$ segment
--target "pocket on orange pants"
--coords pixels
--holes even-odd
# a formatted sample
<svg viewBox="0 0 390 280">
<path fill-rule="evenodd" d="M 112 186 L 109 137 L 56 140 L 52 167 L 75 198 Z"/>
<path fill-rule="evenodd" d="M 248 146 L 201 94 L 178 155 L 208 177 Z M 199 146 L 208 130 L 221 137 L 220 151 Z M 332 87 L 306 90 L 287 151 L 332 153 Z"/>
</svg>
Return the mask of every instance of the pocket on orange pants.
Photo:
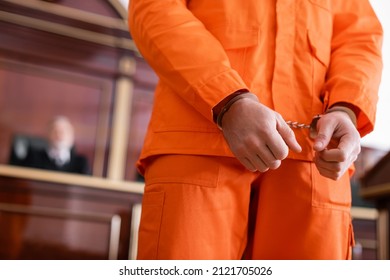
<svg viewBox="0 0 390 280">
<path fill-rule="evenodd" d="M 329 208 L 337 210 L 350 211 L 351 203 L 351 190 L 349 176 L 348 172 L 342 176 L 339 180 L 335 181 L 325 177 L 320 174 L 317 169 L 314 163 L 311 163 L 312 181 L 312 205 L 316 207 Z"/>
<path fill-rule="evenodd" d="M 146 255 L 148 259 L 157 259 L 158 252 L 159 234 L 160 228 L 161 226 L 162 214 L 165 196 L 165 192 L 150 192 L 144 194 L 142 205 L 141 222 L 139 230 L 138 253 L 137 259 L 146 259 Z M 141 252 L 148 253 L 144 256 Z"/>
</svg>

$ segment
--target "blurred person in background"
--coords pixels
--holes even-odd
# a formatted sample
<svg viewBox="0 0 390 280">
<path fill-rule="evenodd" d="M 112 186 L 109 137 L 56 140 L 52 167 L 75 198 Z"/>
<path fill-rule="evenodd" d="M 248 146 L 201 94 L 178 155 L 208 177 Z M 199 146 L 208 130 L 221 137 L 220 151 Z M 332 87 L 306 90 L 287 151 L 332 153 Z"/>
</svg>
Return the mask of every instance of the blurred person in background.
<svg viewBox="0 0 390 280">
<path fill-rule="evenodd" d="M 15 165 L 49 170 L 83 174 L 90 174 L 90 171 L 88 161 L 86 157 L 77 153 L 74 144 L 74 130 L 73 126 L 67 117 L 63 116 L 55 116 L 49 123 L 47 133 L 47 141 L 44 141 L 44 144 L 38 145 L 33 144 L 34 140 L 27 138 L 16 140 L 14 144 L 9 163 Z"/>
</svg>

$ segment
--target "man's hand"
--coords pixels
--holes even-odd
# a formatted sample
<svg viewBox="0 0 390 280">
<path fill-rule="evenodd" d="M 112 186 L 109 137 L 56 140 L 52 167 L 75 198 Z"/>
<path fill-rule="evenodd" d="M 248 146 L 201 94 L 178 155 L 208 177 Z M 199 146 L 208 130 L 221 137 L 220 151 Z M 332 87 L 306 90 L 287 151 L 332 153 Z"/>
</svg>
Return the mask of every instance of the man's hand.
<svg viewBox="0 0 390 280">
<path fill-rule="evenodd" d="M 244 98 L 235 102 L 224 115 L 222 121 L 222 127 L 224 136 L 231 150 L 238 160 L 249 170 L 253 172 L 257 171 L 264 172 L 270 169 L 275 169 L 279 167 L 282 160 L 286 158 L 288 154 L 289 148 L 295 152 L 301 152 L 301 148 L 296 140 L 293 132 L 280 115 L 257 101 L 250 98 Z"/>
<path fill-rule="evenodd" d="M 314 161 L 321 175 L 337 181 L 341 177 L 355 160 L 360 152 L 360 136 L 353 122 L 346 112 L 338 111 L 333 111 L 322 116 L 317 123 L 317 129 L 318 133 L 314 140 L 314 144 L 315 156 Z"/>
</svg>

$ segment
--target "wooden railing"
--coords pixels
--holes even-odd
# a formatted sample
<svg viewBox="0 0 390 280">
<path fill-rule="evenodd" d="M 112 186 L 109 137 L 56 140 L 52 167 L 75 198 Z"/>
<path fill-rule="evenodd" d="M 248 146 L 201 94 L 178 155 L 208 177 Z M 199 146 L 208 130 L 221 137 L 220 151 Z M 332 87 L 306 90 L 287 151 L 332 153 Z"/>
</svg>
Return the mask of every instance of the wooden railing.
<svg viewBox="0 0 390 280">
<path fill-rule="evenodd" d="M 92 177 L 18 167 L 0 165 L 0 259 L 124 259 L 135 258 L 136 252 L 137 233 L 143 189 L 143 183 L 118 181 Z"/>
</svg>

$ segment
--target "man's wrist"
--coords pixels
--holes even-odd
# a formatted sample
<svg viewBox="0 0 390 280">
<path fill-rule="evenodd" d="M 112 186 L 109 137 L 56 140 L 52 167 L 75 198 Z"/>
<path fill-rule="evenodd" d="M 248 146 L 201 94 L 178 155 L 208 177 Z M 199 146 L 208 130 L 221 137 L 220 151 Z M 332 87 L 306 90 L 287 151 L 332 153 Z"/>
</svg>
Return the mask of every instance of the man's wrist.
<svg viewBox="0 0 390 280">
<path fill-rule="evenodd" d="M 354 111 L 354 105 L 353 107 L 349 106 L 345 103 L 337 103 L 327 110 L 325 113 L 326 114 L 338 111 L 346 113 L 348 115 L 355 127 L 357 126 L 357 113 L 355 109 Z"/>
<path fill-rule="evenodd" d="M 226 97 L 216 105 L 212 108 L 213 120 L 216 124 L 218 116 L 227 103 L 232 99 L 237 96 L 241 94 L 243 94 L 249 92 L 249 91 L 245 89 L 241 89 L 231 94 Z"/>
<path fill-rule="evenodd" d="M 234 96 L 230 99 L 228 101 L 221 109 L 218 115 L 217 116 L 215 121 L 218 127 L 218 128 L 222 130 L 222 121 L 223 117 L 225 114 L 230 108 L 234 103 L 241 99 L 247 98 L 252 99 L 258 101 L 258 99 L 256 95 L 252 93 L 248 92 L 242 92 Z"/>
</svg>

